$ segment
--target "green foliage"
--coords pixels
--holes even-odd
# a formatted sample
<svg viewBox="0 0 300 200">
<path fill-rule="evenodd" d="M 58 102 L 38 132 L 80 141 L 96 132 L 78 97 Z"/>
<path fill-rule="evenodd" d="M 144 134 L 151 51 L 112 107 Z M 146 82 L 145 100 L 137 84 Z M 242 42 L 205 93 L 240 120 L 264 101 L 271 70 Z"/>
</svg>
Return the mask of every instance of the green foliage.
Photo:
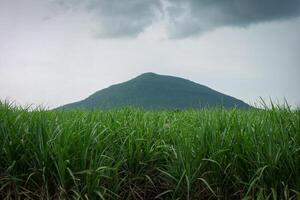
<svg viewBox="0 0 300 200">
<path fill-rule="evenodd" d="M 288 108 L 273 108 L 265 110 L 251 109 L 247 110 L 214 108 L 200 110 L 170 111 L 148 111 L 131 108 L 116 109 L 108 111 L 59 111 L 29 110 L 13 107 L 5 103 L 0 105 L 0 199 L 189 199 L 300 199 L 300 111 L 292 111 Z"/>
<path fill-rule="evenodd" d="M 222 94 L 207 87 L 185 79 L 169 76 L 160 75 L 152 73 L 145 73 L 129 81 L 106 88 L 95 93 L 89 97 L 81 101 L 63 106 L 60 108 L 67 109 L 74 108 L 95 109 L 99 108 L 104 109 L 108 109 L 117 107 L 132 106 L 148 109 L 183 109 L 192 108 L 213 107 L 217 106 L 221 107 L 230 108 L 236 107 L 241 108 L 247 108 L 251 107 L 244 102 L 229 96 Z"/>
</svg>

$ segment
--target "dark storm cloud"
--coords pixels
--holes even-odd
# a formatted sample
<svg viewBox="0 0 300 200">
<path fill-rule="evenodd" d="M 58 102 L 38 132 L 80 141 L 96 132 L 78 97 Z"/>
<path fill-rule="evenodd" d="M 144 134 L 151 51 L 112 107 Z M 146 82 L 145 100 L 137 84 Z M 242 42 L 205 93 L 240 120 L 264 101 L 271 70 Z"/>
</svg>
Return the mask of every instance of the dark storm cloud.
<svg viewBox="0 0 300 200">
<path fill-rule="evenodd" d="M 97 0 L 93 0 L 88 6 L 89 10 L 94 11 L 99 17 L 100 22 L 103 27 L 102 31 L 99 33 L 99 37 L 110 37 L 131 36 L 135 36 L 156 20 L 158 12 L 160 9 L 160 0 L 128 0 L 124 1 L 116 0 L 105 0 L 101 1 Z"/>
<path fill-rule="evenodd" d="M 148 26 L 158 19 L 158 15 L 162 13 L 161 8 L 162 8 L 160 0 L 87 0 L 83 1 L 75 0 L 57 0 L 58 4 L 68 10 L 73 9 L 79 8 L 84 9 L 96 17 L 99 24 L 99 29 L 96 35 L 98 37 L 110 38 L 119 37 L 130 37 L 137 36 L 141 32 Z"/>
<path fill-rule="evenodd" d="M 244 27 L 256 23 L 292 18 L 300 15 L 300 0 L 190 0 L 186 1 L 176 0 L 169 0 L 170 5 L 166 11 L 169 17 L 169 26 L 168 26 L 171 37 L 187 37 L 200 34 L 207 31 L 215 29 L 219 27 L 229 26 Z"/>
<path fill-rule="evenodd" d="M 170 37 L 175 38 L 183 38 L 198 35 L 204 32 L 225 26 L 244 27 L 253 24 L 263 22 L 286 19 L 296 17 L 300 15 L 300 0 L 87 0 L 83 1 L 73 0 L 58 0 L 60 5 L 73 8 L 75 6 L 80 4 L 86 10 L 96 15 L 99 23 L 99 32 L 97 36 L 102 37 L 129 37 L 138 35 L 147 27 L 160 18 L 166 22 L 166 27 Z"/>
</svg>

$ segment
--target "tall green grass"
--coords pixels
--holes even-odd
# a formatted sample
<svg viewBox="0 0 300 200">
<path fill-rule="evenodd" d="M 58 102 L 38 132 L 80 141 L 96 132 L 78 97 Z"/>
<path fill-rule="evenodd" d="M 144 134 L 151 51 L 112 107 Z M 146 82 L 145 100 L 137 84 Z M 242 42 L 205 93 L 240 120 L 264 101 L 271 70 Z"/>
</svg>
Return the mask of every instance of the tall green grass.
<svg viewBox="0 0 300 200">
<path fill-rule="evenodd" d="M 51 111 L 16 108 L 6 103 L 1 103 L 0 111 L 0 199 L 173 199 L 300 199 L 300 111 L 292 111 L 287 107 L 281 108 L 242 110 L 226 110 L 221 108 L 183 111 L 146 111 L 130 108 L 119 109 L 108 111 Z"/>
</svg>

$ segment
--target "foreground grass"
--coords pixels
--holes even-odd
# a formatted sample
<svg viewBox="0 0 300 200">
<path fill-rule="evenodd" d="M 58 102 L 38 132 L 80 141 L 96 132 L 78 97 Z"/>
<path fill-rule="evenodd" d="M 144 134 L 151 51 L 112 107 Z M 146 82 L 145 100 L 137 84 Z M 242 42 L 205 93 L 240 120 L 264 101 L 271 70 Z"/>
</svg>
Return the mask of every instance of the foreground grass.
<svg viewBox="0 0 300 200">
<path fill-rule="evenodd" d="M 287 108 L 274 108 L 267 110 L 239 110 L 207 109 L 196 111 L 143 111 L 136 109 L 121 109 L 110 111 L 45 111 L 39 110 L 31 111 L 15 108 L 6 104 L 0 104 L 0 199 L 128 199 L 300 199 L 300 111 L 291 111 Z"/>
</svg>

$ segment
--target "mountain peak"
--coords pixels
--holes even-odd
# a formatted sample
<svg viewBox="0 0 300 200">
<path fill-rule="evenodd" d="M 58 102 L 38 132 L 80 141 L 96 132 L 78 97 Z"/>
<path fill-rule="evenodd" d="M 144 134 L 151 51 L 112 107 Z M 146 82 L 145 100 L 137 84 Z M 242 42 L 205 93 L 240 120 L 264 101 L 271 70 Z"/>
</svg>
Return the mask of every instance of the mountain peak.
<svg viewBox="0 0 300 200">
<path fill-rule="evenodd" d="M 146 72 L 130 80 L 123 83 L 117 84 L 99 91 L 93 94 L 84 100 L 63 106 L 60 108 L 93 108 L 108 109 L 117 107 L 134 106 L 149 109 L 177 109 L 198 108 L 220 106 L 227 108 L 231 108 L 235 107 L 242 108 L 249 108 L 250 106 L 242 101 L 227 95 L 223 94 L 205 86 L 179 77 L 165 75 L 161 75 L 151 72 Z"/>
<path fill-rule="evenodd" d="M 136 78 L 141 77 L 153 77 L 162 76 L 158 74 L 153 72 L 147 72 L 145 73 L 144 73 L 136 77 Z"/>
<path fill-rule="evenodd" d="M 159 75 L 159 74 L 152 72 L 146 72 L 140 75 L 141 76 L 154 76 Z"/>
</svg>

